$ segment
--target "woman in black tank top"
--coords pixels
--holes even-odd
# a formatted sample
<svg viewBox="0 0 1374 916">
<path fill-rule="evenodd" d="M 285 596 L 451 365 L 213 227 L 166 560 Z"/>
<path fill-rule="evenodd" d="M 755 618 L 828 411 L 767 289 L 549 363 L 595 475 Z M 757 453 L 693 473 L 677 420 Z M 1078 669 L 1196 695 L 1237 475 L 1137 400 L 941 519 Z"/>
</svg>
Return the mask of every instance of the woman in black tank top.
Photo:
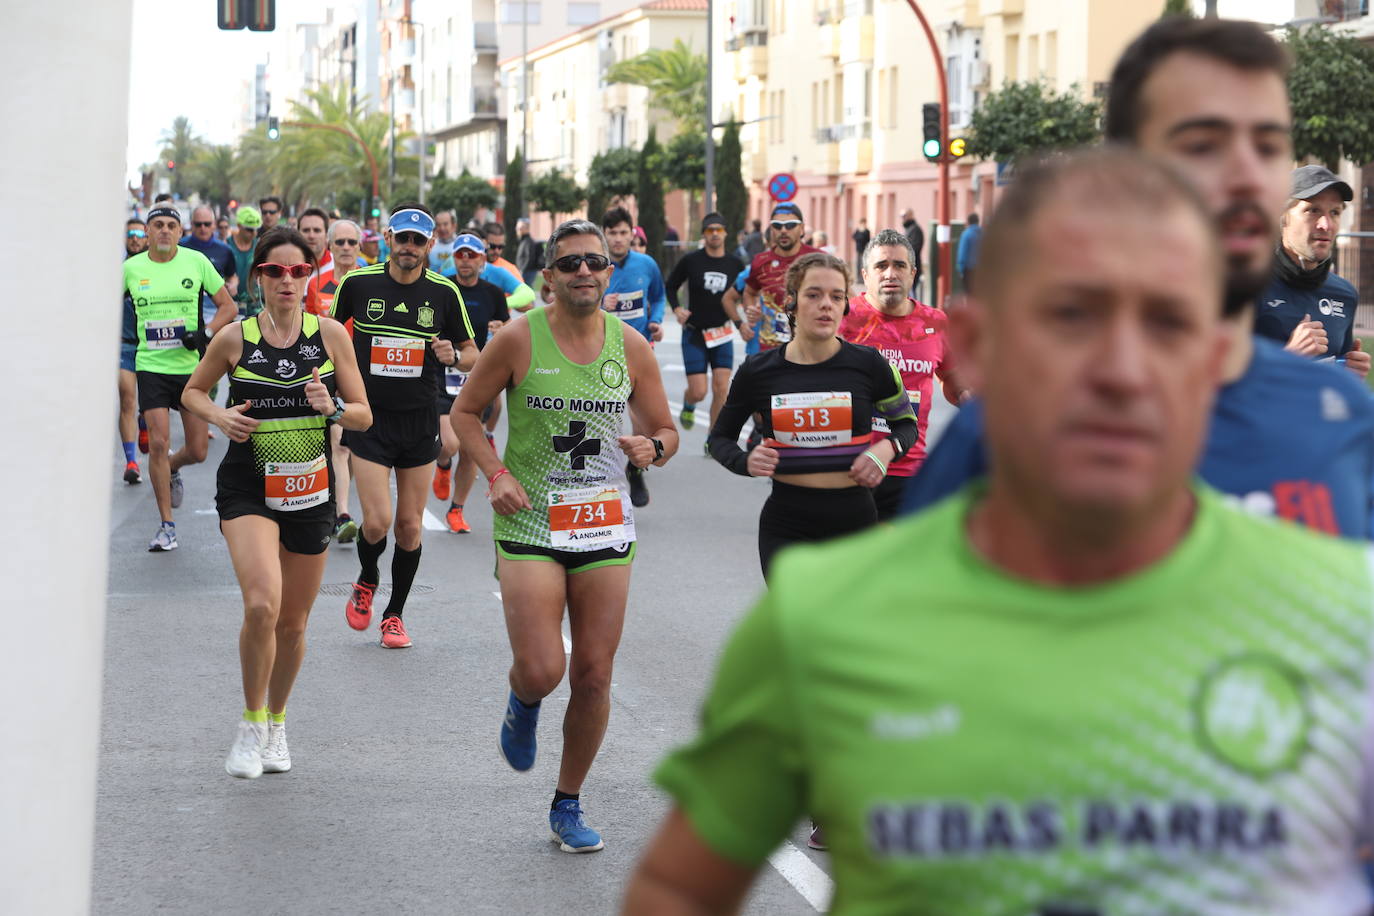
<svg viewBox="0 0 1374 916">
<path fill-rule="evenodd" d="M 342 326 L 331 319 L 307 314 L 300 307 L 314 264 L 314 254 L 299 232 L 281 227 L 265 234 L 258 242 L 246 283 L 260 284 L 265 307 L 259 315 L 229 326 L 214 338 L 184 390 L 183 405 L 193 413 L 223 429 L 230 441 L 217 476 L 216 505 L 243 596 L 244 622 L 239 641 L 245 708 L 225 768 L 232 775 L 246 778 L 291 769 L 284 728 L 286 702 L 303 659 L 305 625 L 320 584 L 334 518 L 333 481 L 326 430 L 330 421 L 351 429 L 367 429 L 372 417 L 352 346 Z M 229 406 L 222 408 L 210 401 L 209 390 L 226 373 L 230 375 Z"/>
</svg>

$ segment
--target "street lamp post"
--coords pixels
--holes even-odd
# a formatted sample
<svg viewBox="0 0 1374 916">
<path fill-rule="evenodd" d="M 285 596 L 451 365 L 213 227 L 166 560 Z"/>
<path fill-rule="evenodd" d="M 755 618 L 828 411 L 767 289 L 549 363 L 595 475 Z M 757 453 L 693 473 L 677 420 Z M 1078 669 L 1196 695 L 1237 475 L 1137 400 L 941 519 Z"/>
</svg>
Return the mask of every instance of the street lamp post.
<svg viewBox="0 0 1374 916">
<path fill-rule="evenodd" d="M 936 67 L 941 109 L 941 155 L 939 163 L 936 243 L 938 255 L 938 272 L 936 294 L 936 306 L 944 309 L 951 286 L 952 263 L 950 245 L 950 162 L 948 153 L 949 139 L 949 111 L 948 88 L 943 58 L 934 34 L 925 16 L 915 0 L 907 0 L 908 4 L 919 19 L 928 41 Z"/>
<path fill-rule="evenodd" d="M 704 213 L 713 212 L 715 157 L 713 94 L 712 78 L 713 72 L 713 0 L 707 1 L 706 102 L 706 128 L 704 202 Z"/>
</svg>

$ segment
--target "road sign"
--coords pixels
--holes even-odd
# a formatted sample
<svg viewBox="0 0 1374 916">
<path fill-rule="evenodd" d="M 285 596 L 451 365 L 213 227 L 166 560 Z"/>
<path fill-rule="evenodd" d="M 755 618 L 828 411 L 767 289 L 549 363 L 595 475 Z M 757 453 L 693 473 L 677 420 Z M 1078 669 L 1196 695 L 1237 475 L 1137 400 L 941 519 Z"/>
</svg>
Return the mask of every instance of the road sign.
<svg viewBox="0 0 1374 916">
<path fill-rule="evenodd" d="M 795 176 L 789 173 L 777 173 L 770 178 L 768 184 L 768 190 L 771 198 L 778 203 L 794 200 L 798 190 L 798 184 Z"/>
</svg>

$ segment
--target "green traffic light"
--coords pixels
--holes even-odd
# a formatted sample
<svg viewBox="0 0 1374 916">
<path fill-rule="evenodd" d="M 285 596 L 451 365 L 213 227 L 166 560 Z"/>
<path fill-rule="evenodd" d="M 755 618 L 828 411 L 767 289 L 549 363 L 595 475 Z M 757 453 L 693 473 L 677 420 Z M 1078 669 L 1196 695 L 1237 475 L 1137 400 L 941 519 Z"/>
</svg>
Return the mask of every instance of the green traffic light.
<svg viewBox="0 0 1374 916">
<path fill-rule="evenodd" d="M 370 216 L 380 218 L 380 209 L 376 207 L 372 207 L 370 214 Z"/>
<path fill-rule="evenodd" d="M 923 149 L 924 155 L 928 158 L 937 158 L 940 154 L 940 141 L 936 139 L 929 139 L 924 142 Z"/>
</svg>

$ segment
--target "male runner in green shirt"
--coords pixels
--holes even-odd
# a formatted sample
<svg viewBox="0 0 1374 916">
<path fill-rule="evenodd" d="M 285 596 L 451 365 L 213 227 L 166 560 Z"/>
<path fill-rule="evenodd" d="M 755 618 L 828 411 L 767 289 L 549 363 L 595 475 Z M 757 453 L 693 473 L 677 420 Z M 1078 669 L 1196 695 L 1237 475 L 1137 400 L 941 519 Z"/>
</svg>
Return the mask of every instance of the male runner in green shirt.
<svg viewBox="0 0 1374 916">
<path fill-rule="evenodd" d="M 832 912 L 1109 914 L 1146 912 L 1355 914 L 1370 907 L 1355 848 L 1367 825 L 1374 651 L 1374 592 L 1364 548 L 1240 513 L 1191 480 L 1226 351 L 1218 310 L 1224 263 L 1212 220 L 1191 190 L 1163 168 L 1122 150 L 1074 155 L 1018 174 L 985 234 L 978 300 L 951 314 L 951 333 L 984 401 L 992 470 L 986 484 L 884 530 L 783 555 L 765 597 L 732 638 L 704 710 L 702 736 L 667 760 L 656 775 L 677 803 L 629 887 L 628 913 L 731 912 L 768 854 L 807 813 L 825 825 L 837 882 Z"/>
<path fill-rule="evenodd" d="M 135 367 L 138 400 L 149 434 L 149 471 L 162 524 L 149 546 L 149 552 L 169 551 L 178 548 L 172 510 L 182 505 L 183 491 L 180 468 L 205 461 L 208 449 L 208 427 L 204 420 L 182 410 L 184 445 L 175 454 L 169 454 L 171 409 L 181 410 L 181 393 L 199 361 L 211 334 L 230 323 L 238 311 L 219 273 L 203 253 L 180 246 L 182 216 L 169 202 L 150 209 L 147 219 L 149 249 L 125 260 L 123 270 L 124 288 L 134 304 L 138 338 Z M 207 330 L 202 327 L 201 292 L 208 294 L 217 308 Z"/>
</svg>

